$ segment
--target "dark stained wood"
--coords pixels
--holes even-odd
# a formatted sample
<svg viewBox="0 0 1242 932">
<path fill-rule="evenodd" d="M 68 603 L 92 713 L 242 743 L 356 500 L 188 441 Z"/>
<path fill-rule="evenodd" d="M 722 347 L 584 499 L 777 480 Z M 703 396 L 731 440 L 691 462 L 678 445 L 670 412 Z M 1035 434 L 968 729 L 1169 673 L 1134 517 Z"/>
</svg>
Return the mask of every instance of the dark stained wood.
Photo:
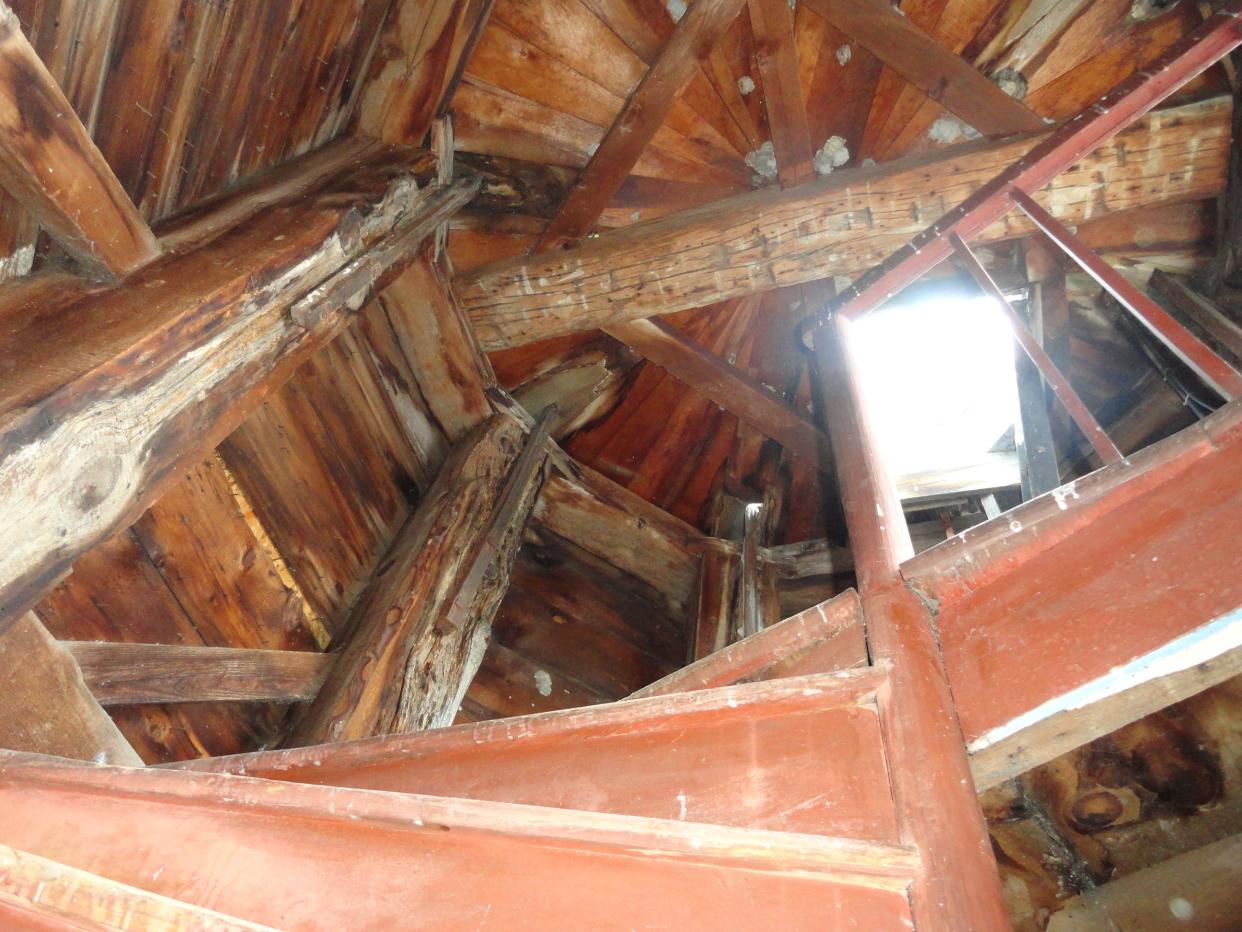
<svg viewBox="0 0 1242 932">
<path fill-rule="evenodd" d="M 112 172 L 71 105 L 22 32 L 20 22 L 7 4 L 0 3 L 0 184 L 76 259 L 94 271 L 120 276 L 154 259 L 161 251 L 151 231 Z"/>
<path fill-rule="evenodd" d="M 535 250 L 556 248 L 589 233 L 665 120 L 680 94 L 744 5 L 745 0 L 693 0 L 661 51 L 626 102 L 555 217 L 539 239 Z"/>
<path fill-rule="evenodd" d="M 76 661 L 90 692 L 102 706 L 233 701 L 289 703 L 314 699 L 334 658 L 331 654 L 301 651 L 100 642 L 62 641 L 59 646 Z"/>
<path fill-rule="evenodd" d="M 0 748 L 130 766 L 142 766 L 142 761 L 91 694 L 71 654 L 53 640 L 34 613 L 28 613 L 7 625 L 0 635 L 0 683 L 5 699 L 0 717 Z"/>
<path fill-rule="evenodd" d="M 993 136 L 1042 131 L 1045 127 L 1044 121 L 1021 102 L 1012 97 L 961 58 L 929 36 L 894 7 L 871 0 L 807 0 L 807 6 L 834 25 L 844 34 L 861 45 L 911 83 L 984 135 Z"/>
<path fill-rule="evenodd" d="M 1172 305 L 1173 309 L 1192 326 L 1205 335 L 1210 343 L 1218 352 L 1223 351 L 1235 365 L 1242 364 L 1242 326 L 1231 319 L 1213 302 L 1199 294 L 1182 282 L 1157 268 L 1149 280 L 1150 287 Z"/>
<path fill-rule="evenodd" d="M 515 469 L 522 443 L 522 427 L 507 415 L 497 414 L 485 421 L 457 445 L 411 519 L 401 531 L 353 613 L 347 635 L 336 650 L 337 660 L 319 696 L 298 718 L 286 740 L 291 745 L 320 743 L 421 729 L 451 722 L 483 654 L 493 617 L 507 587 L 510 568 L 528 512 L 541 485 L 542 469 Z"/>
<path fill-rule="evenodd" d="M 410 259 L 424 237 L 473 193 L 468 181 L 445 190 L 433 189 L 410 204 L 422 156 L 377 147 L 364 150 L 351 168 L 316 194 L 278 208 L 271 206 L 198 249 L 181 250 L 127 278 L 123 286 L 98 290 L 64 314 L 45 316 L 40 306 L 17 305 L 7 316 L 0 357 L 23 376 L 5 381 L 0 407 L 5 417 L 0 479 L 10 492 L 5 520 L 25 545 L 6 551 L 0 574 L 0 613 L 10 615 L 36 600 L 80 552 L 132 522 L 183 466 L 196 461 L 221 440 L 312 351 L 336 336 L 385 277 Z M 219 208 L 233 218 L 239 207 L 226 201 Z"/>
<path fill-rule="evenodd" d="M 965 193 L 994 177 L 996 164 L 1009 164 L 1027 153 L 1044 136 L 1016 140 L 974 143 L 940 154 L 844 171 L 791 190 L 752 193 L 599 236 L 573 250 L 527 259 L 508 260 L 469 273 L 456 282 L 457 294 L 486 351 L 643 317 L 672 313 L 770 289 L 865 270 L 905 244 L 943 214 Z M 1076 223 L 1103 210 L 1121 210 L 1178 199 L 1212 197 L 1223 188 L 1228 148 L 1228 107 L 1218 99 L 1149 115 L 1057 177 L 1039 197 L 1063 222 Z M 972 239 L 973 244 L 1027 234 L 1034 226 L 1013 213 Z M 1137 185 L 1138 177 L 1162 180 Z"/>
</svg>

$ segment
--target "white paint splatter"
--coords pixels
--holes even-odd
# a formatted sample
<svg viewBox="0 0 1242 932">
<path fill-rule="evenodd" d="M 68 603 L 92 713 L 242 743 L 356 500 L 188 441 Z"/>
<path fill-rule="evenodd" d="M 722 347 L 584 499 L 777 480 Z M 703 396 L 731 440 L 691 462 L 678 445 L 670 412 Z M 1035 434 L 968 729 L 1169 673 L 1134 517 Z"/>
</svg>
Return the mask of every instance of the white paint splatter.
<svg viewBox="0 0 1242 932">
<path fill-rule="evenodd" d="M 848 43 L 840 46 L 836 52 L 836 59 L 841 67 L 847 65 L 852 58 L 852 48 Z"/>
<path fill-rule="evenodd" d="M 544 697 L 550 696 L 552 689 L 552 682 L 550 674 L 546 670 L 538 669 L 534 675 L 534 680 L 536 688 L 540 695 Z"/>
<path fill-rule="evenodd" d="M 666 7 L 675 23 L 680 21 L 687 11 L 687 3 L 682 0 L 666 0 Z"/>
<path fill-rule="evenodd" d="M 1194 913 L 1193 905 L 1187 900 L 1181 897 L 1174 897 L 1169 901 L 1168 906 L 1170 912 L 1178 921 L 1187 922 L 1193 919 Z"/>
<path fill-rule="evenodd" d="M 684 821 L 687 816 L 687 797 L 684 791 L 680 791 L 676 796 L 679 806 L 678 820 Z"/>
<path fill-rule="evenodd" d="M 738 79 L 737 84 L 739 92 L 744 96 L 747 96 L 755 91 L 756 85 L 752 77 L 745 75 Z"/>
<path fill-rule="evenodd" d="M 1051 491 L 1059 510 L 1064 511 L 1068 509 L 1068 501 L 1071 499 L 1079 499 L 1081 496 L 1076 492 L 1076 482 L 1070 482 Z"/>
<path fill-rule="evenodd" d="M 834 169 L 844 166 L 850 160 L 850 155 L 846 142 L 842 137 L 834 135 L 828 138 L 825 143 L 815 154 L 813 160 L 813 166 L 816 173 L 821 176 L 831 174 Z"/>
</svg>

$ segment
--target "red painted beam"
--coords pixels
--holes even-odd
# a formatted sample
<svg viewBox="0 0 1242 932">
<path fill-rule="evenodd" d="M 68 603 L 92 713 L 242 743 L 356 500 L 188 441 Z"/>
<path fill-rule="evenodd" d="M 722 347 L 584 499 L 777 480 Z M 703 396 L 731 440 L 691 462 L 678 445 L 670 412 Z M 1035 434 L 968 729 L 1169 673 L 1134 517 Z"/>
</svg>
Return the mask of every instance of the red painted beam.
<svg viewBox="0 0 1242 932">
<path fill-rule="evenodd" d="M 1019 208 L 1056 244 L 1127 309 L 1166 346 L 1227 401 L 1242 397 L 1242 376 L 1208 346 L 1099 256 L 1071 231 L 1022 191 L 1015 190 L 1010 193 Z"/>
<path fill-rule="evenodd" d="M 1175 45 L 1146 69 L 1140 70 L 1070 120 L 1019 160 L 869 273 L 862 276 L 827 309 L 803 321 L 802 332 L 825 328 L 832 315 L 857 316 L 870 312 L 949 256 L 953 248 L 947 236 L 955 233 L 967 241 L 1007 213 L 1013 206 L 1012 189 L 1034 192 L 1151 109 L 1242 43 L 1242 0 L 1232 0 L 1191 35 Z"/>
<path fill-rule="evenodd" d="M 1120 462 L 1124 457 L 1039 342 L 1034 338 L 1022 317 L 1013 307 L 987 271 L 981 264 L 965 242 L 956 234 L 949 234 L 952 244 L 962 262 L 981 289 L 994 300 L 1008 320 L 1016 340 L 1029 357 L 1103 462 L 1107 464 Z"/>
</svg>

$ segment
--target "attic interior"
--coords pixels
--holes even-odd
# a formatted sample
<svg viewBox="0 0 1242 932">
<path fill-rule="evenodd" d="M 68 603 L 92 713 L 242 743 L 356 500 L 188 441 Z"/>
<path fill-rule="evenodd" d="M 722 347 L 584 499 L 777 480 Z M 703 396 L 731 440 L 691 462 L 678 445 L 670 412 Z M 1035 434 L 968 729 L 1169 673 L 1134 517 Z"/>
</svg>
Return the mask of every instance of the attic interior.
<svg viewBox="0 0 1242 932">
<path fill-rule="evenodd" d="M 7 928 L 238 929 L 391 928 L 1225 930 L 1242 928 L 1242 195 L 1238 69 L 1242 3 L 1150 0 L 10 0 L 0 3 L 0 520 L 0 924 Z"/>
</svg>

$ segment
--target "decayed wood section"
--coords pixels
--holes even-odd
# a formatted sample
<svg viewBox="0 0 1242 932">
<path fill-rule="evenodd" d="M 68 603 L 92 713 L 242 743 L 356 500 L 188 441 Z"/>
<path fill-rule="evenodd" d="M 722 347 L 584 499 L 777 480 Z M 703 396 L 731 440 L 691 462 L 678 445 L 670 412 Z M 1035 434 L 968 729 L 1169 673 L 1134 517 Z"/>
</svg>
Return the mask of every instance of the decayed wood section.
<svg viewBox="0 0 1242 932">
<path fill-rule="evenodd" d="M 0 636 L 0 688 L 5 698 L 0 712 L 0 745 L 6 748 L 84 760 L 92 760 L 130 766 L 142 766 L 142 761 L 91 694 L 71 654 L 58 645 L 35 616 L 29 613 L 9 624 Z"/>
<path fill-rule="evenodd" d="M 426 402 L 441 431 L 450 443 L 456 443 L 490 414 L 492 409 L 485 395 L 486 390 L 495 384 L 494 374 L 479 351 L 472 332 L 462 315 L 442 267 L 425 257 L 412 264 L 381 293 L 379 299 Z"/>
<path fill-rule="evenodd" d="M 22 32 L 18 19 L 6 3 L 0 3 L 0 183 L 67 252 L 93 271 L 121 275 L 154 259 L 160 253 L 158 244 L 71 105 Z"/>
<path fill-rule="evenodd" d="M 561 246 L 590 232 L 668 116 L 686 85 L 698 72 L 700 65 L 736 18 L 746 0 L 694 0 L 625 104 L 561 207 L 536 244 L 535 251 Z"/>
<path fill-rule="evenodd" d="M 809 417 L 791 406 L 765 386 L 748 377 L 745 372 L 719 359 L 663 321 L 653 320 L 635 320 L 607 327 L 606 332 L 623 342 L 636 352 L 694 390 L 720 405 L 763 434 L 778 442 L 792 454 L 804 458 L 808 463 L 819 465 L 827 460 L 828 441 Z"/>
<path fill-rule="evenodd" d="M 36 929 L 121 929 L 133 932 L 146 930 L 166 932 L 274 932 L 272 927 L 259 925 L 130 886 L 4 845 L 0 845 L 0 919 L 7 928 Z"/>
<path fill-rule="evenodd" d="M 456 292 L 486 351 L 639 318 L 672 313 L 783 286 L 859 272 L 876 265 L 994 176 L 996 165 L 1015 162 L 1045 136 L 1002 141 L 974 143 L 938 154 L 845 171 L 789 190 L 751 193 L 611 232 L 564 253 L 499 262 L 462 276 Z M 1212 197 L 1223 191 L 1229 145 L 1229 102 L 1217 99 L 1150 114 L 1059 176 L 1036 198 L 1063 222 L 1078 223 L 1107 212 L 1178 200 Z M 1016 212 L 983 231 L 976 243 L 1029 234 L 1034 226 Z"/>
<path fill-rule="evenodd" d="M 749 638 L 724 648 L 633 694 L 633 698 L 673 694 L 746 682 L 837 671 L 867 665 L 867 655 L 860 602 L 856 591 L 850 590 L 837 597 L 782 621 Z"/>
<path fill-rule="evenodd" d="M 319 695 L 293 726 L 285 743 L 296 746 L 418 730 L 450 723 L 483 656 L 494 615 L 507 588 L 510 569 L 529 510 L 541 485 L 542 469 L 516 470 L 524 429 L 505 414 L 495 414 L 463 439 L 446 461 L 439 476 L 399 536 L 357 606 L 333 668 Z M 517 477 L 518 488 L 509 486 L 510 473 Z"/>
<path fill-rule="evenodd" d="M 615 340 L 603 336 L 584 345 L 577 342 L 558 351 L 542 354 L 523 375 L 523 381 L 512 388 L 513 399 L 536 416 L 554 402 L 558 410 L 549 425 L 549 435 L 559 440 L 588 426 L 609 413 L 624 397 L 641 359 Z"/>
<path fill-rule="evenodd" d="M 363 924 L 434 929 L 459 926 L 463 915 L 482 913 L 501 927 L 609 927 L 628 930 L 658 923 L 703 932 L 724 926 L 849 929 L 858 915 L 878 917 L 897 928 L 909 922 L 905 888 L 916 861 L 906 848 L 843 839 L 481 801 L 314 786 L 233 776 L 150 769 L 85 768 L 31 755 L 2 754 L 0 800 L 5 807 L 9 842 L 33 853 L 208 908 L 281 927 L 339 928 Z M 131 842 L 136 831 L 148 842 L 139 848 Z"/>
<path fill-rule="evenodd" d="M 161 703 L 236 701 L 287 703 L 314 699 L 334 659 L 333 655 L 307 651 L 276 650 L 103 642 L 64 641 L 58 646 L 77 662 L 85 683 L 97 702 L 104 706 Z"/>
<path fill-rule="evenodd" d="M 261 186 L 221 202 L 173 227 L 166 241 L 171 253 L 112 287 L 93 287 L 55 272 L 11 285 L 0 297 L 5 323 L 0 342 L 4 381 L 0 396 L 0 520 L 18 544 L 0 553 L 0 618 L 30 605 L 90 546 L 132 523 L 187 466 L 202 459 L 311 353 L 337 335 L 367 299 L 412 257 L 426 235 L 473 195 L 474 185 L 466 179 L 447 189 L 419 189 L 417 176 L 428 167 L 426 156 L 413 151 L 348 142 L 323 156 L 306 159 L 300 168 L 317 178 L 311 192 L 298 183 L 298 166 L 275 173 L 271 185 L 292 200 L 269 203 Z M 247 216 L 247 202 L 263 208 Z"/>
<path fill-rule="evenodd" d="M 1043 120 L 1018 100 L 1012 97 L 961 58 L 921 30 L 896 8 L 869 0 L 806 0 L 808 6 L 878 58 L 912 84 L 985 135 L 994 136 L 1039 131 L 1045 128 Z"/>
<path fill-rule="evenodd" d="M 418 0 L 398 0 L 391 7 L 359 106 L 357 128 L 361 133 L 389 142 L 418 145 L 423 143 L 434 118 L 443 114 L 467 60 L 487 21 L 494 0 L 451 0 L 429 3 Z"/>
</svg>

